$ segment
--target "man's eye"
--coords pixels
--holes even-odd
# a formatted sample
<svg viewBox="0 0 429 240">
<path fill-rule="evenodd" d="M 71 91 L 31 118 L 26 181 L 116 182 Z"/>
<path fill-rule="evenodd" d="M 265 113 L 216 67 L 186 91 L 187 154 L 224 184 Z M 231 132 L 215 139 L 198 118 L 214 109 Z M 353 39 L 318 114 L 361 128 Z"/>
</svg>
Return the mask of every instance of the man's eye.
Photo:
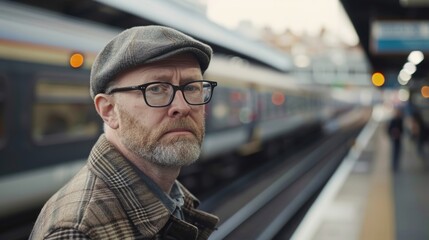
<svg viewBox="0 0 429 240">
<path fill-rule="evenodd" d="M 184 90 L 189 92 L 193 92 L 200 91 L 200 86 L 198 85 L 194 85 L 190 84 L 190 85 L 185 86 Z"/>
<path fill-rule="evenodd" d="M 161 93 L 169 91 L 169 85 L 161 84 L 153 84 L 155 85 L 151 85 L 146 88 L 146 92 L 147 91 L 151 93 Z"/>
</svg>

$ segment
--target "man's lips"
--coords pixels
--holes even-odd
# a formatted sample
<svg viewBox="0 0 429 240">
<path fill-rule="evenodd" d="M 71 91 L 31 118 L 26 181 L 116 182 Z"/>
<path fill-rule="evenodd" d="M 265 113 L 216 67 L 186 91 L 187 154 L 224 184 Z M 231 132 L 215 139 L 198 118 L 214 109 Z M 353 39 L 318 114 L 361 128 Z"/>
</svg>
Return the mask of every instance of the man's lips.
<svg viewBox="0 0 429 240">
<path fill-rule="evenodd" d="M 179 128 L 175 129 L 172 129 L 165 132 L 165 135 L 171 134 L 174 135 L 186 135 L 190 134 L 195 135 L 193 131 L 191 129 L 183 128 Z"/>
</svg>

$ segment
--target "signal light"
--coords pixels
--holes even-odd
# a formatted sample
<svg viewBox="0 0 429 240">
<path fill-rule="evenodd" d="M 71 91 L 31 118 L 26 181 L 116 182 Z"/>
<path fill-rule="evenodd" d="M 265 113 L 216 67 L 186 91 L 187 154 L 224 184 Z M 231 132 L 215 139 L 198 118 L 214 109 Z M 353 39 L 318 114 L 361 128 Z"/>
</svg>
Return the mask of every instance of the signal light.
<svg viewBox="0 0 429 240">
<path fill-rule="evenodd" d="M 385 81 L 384 75 L 382 73 L 378 72 L 377 72 L 373 74 L 371 79 L 373 84 L 374 85 L 378 87 L 380 87 L 384 85 Z"/>
<path fill-rule="evenodd" d="M 78 68 L 82 66 L 83 66 L 84 60 L 84 56 L 82 54 L 78 53 L 75 53 L 71 55 L 69 62 L 71 67 L 74 68 Z"/>
</svg>

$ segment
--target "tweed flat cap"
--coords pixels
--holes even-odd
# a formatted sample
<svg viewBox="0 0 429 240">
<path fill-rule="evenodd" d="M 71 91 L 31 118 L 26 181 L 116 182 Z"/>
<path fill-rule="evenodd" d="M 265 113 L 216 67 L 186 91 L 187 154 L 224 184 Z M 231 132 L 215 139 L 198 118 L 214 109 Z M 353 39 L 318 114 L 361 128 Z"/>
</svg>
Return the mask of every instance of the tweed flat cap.
<svg viewBox="0 0 429 240">
<path fill-rule="evenodd" d="M 143 64 L 158 61 L 180 53 L 189 52 L 194 54 L 198 60 L 203 73 L 208 67 L 212 54 L 212 49 L 207 45 L 171 28 L 160 26 L 141 26 L 131 28 L 124 31 L 111 40 L 97 56 L 92 67 L 90 79 L 90 94 L 92 98 L 99 93 L 104 93 L 109 83 L 114 80 L 120 74 L 126 71 Z"/>
</svg>

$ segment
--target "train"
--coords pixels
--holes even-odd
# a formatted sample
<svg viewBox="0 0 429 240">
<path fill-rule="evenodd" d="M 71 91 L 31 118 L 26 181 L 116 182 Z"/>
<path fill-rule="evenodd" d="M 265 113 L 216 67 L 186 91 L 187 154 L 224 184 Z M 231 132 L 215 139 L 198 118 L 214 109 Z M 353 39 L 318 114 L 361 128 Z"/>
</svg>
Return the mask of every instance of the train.
<svg viewBox="0 0 429 240">
<path fill-rule="evenodd" d="M 102 47 L 122 30 L 105 25 L 26 6 L 18 5 L 8 2 L 0 2 L 0 207 L 0 219 L 4 219 L 15 214 L 39 207 L 58 189 L 72 177 L 85 162 L 93 145 L 103 131 L 101 118 L 97 115 L 89 94 L 89 80 L 91 64 Z M 192 168 L 202 172 L 204 163 L 218 160 L 229 154 L 248 155 L 258 151 L 273 151 L 282 147 L 280 139 L 287 137 L 292 139 L 320 134 L 335 116 L 359 107 L 359 103 L 334 97 L 329 87 L 302 84 L 289 73 L 270 68 L 239 57 L 215 52 L 211 63 L 203 78 L 219 82 L 211 102 L 206 107 L 206 132 L 201 159 Z"/>
</svg>

